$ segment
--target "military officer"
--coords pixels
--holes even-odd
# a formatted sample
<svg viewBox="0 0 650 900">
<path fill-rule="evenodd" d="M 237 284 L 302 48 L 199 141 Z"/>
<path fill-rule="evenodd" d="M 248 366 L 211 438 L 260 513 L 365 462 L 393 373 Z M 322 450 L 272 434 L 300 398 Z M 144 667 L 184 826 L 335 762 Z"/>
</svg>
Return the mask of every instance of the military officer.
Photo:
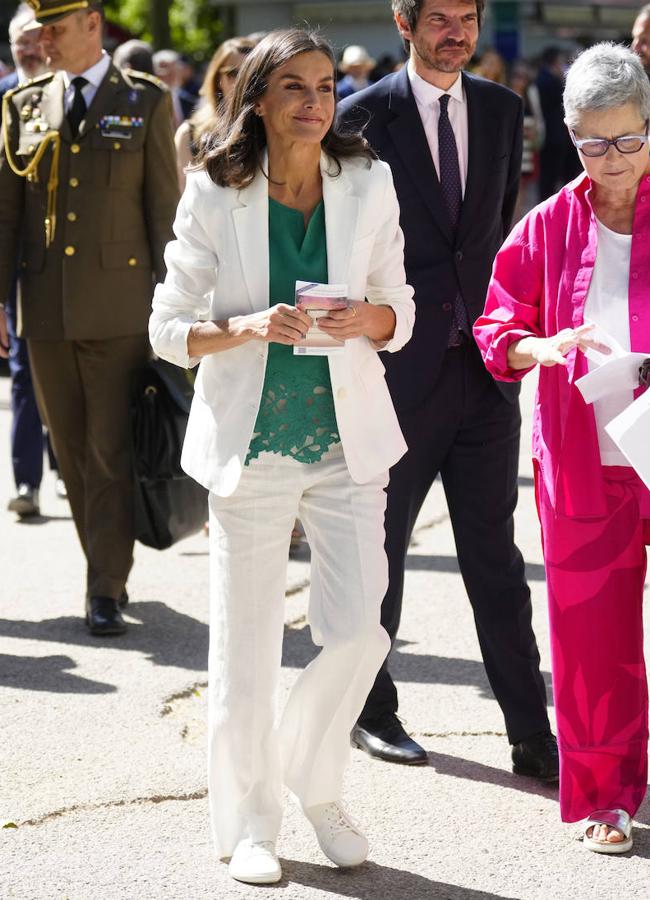
<svg viewBox="0 0 650 900">
<path fill-rule="evenodd" d="M 132 375 L 148 356 L 147 326 L 154 283 L 164 278 L 163 250 L 170 239 L 178 196 L 168 92 L 157 79 L 141 73 L 117 70 L 102 48 L 103 12 L 101 3 L 91 0 L 30 0 L 51 74 L 33 80 L 6 94 L 0 155 L 0 298 L 8 294 L 20 232 L 22 236 L 19 315 L 21 334 L 27 339 L 36 394 L 43 418 L 49 428 L 87 564 L 86 621 L 92 634 L 121 634 L 127 629 L 120 610 L 126 599 L 125 587 L 133 555 L 132 488 L 129 448 L 128 397 Z"/>
</svg>

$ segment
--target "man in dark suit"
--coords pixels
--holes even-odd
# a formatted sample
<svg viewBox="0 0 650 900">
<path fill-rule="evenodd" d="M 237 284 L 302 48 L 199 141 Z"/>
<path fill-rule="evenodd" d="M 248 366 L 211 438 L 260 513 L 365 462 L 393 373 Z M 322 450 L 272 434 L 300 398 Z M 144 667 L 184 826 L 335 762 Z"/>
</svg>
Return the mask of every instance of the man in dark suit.
<svg viewBox="0 0 650 900">
<path fill-rule="evenodd" d="M 640 58 L 649 78 L 650 76 L 650 3 L 645 5 L 639 10 L 632 29 L 632 49 Z"/>
<path fill-rule="evenodd" d="M 540 152 L 539 199 L 542 201 L 553 195 L 560 187 L 577 176 L 581 168 L 576 151 L 572 143 L 564 121 L 563 93 L 564 89 L 564 73 L 567 62 L 564 52 L 558 47 L 551 46 L 544 50 L 541 60 L 541 67 L 536 81 L 545 127 L 544 142 Z"/>
<path fill-rule="evenodd" d="M 552 781 L 558 778 L 557 745 L 550 728 L 522 556 L 514 543 L 513 514 L 516 506 L 520 421 L 516 386 L 495 383 L 485 370 L 471 333 L 472 322 L 481 314 L 494 257 L 509 229 L 517 195 L 522 149 L 522 108 L 518 96 L 501 86 L 461 72 L 475 50 L 485 0 L 392 0 L 396 24 L 410 51 L 409 65 L 340 104 L 343 119 L 356 127 L 366 125 L 365 134 L 377 154 L 391 166 L 400 203 L 407 277 L 415 289 L 417 312 L 413 340 L 399 353 L 385 360 L 388 382 L 410 452 L 391 470 L 386 519 L 386 543 L 391 581 L 382 608 L 382 623 L 394 641 L 400 620 L 406 553 L 418 512 L 438 472 L 442 477 L 456 542 L 459 565 L 474 612 L 479 642 L 490 683 L 504 714 L 516 772 Z M 397 692 L 386 663 L 382 668 L 352 735 L 352 742 L 376 758 L 413 764 L 427 762 L 426 751 L 407 735 L 397 717 Z"/>
</svg>

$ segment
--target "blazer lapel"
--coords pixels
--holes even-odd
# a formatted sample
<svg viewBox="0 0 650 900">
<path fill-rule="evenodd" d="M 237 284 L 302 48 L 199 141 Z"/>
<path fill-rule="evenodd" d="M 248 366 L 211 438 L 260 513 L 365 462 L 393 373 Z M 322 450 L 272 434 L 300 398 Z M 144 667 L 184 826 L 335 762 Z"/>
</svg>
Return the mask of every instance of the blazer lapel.
<svg viewBox="0 0 650 900">
<path fill-rule="evenodd" d="M 328 282 L 334 284 L 347 284 L 351 256 L 356 233 L 359 211 L 359 199 L 352 194 L 350 182 L 344 169 L 337 176 L 332 165 L 325 154 L 321 154 L 321 168 L 325 214 L 328 267 Z"/>
<path fill-rule="evenodd" d="M 406 65 L 395 78 L 389 99 L 389 107 L 396 117 L 386 126 L 397 151 L 406 169 L 424 200 L 435 222 L 450 244 L 454 243 L 454 236 L 441 189 L 420 115 L 411 89 Z"/>
<path fill-rule="evenodd" d="M 262 170 L 249 186 L 239 191 L 238 198 L 241 205 L 233 209 L 232 214 L 239 250 L 241 264 L 252 308 L 257 312 L 269 308 L 269 242 L 268 219 L 269 215 L 268 204 L 268 180 Z M 263 161 L 263 170 L 267 170 L 267 160 Z"/>
<path fill-rule="evenodd" d="M 487 180 L 490 176 L 491 164 L 495 150 L 498 122 L 494 115 L 490 115 L 490 111 L 481 105 L 478 87 L 464 72 L 462 76 L 468 109 L 468 168 L 466 186 L 458 228 L 458 241 L 462 239 L 475 221 L 475 212 L 480 202 Z"/>
</svg>

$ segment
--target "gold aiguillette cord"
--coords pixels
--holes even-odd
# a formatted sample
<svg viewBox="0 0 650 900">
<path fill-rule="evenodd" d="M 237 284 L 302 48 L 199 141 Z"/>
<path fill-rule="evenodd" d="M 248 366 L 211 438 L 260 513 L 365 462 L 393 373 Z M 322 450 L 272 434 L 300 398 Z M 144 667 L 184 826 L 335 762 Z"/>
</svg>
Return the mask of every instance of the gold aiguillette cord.
<svg viewBox="0 0 650 900">
<path fill-rule="evenodd" d="M 44 223 L 45 227 L 46 247 L 49 247 L 54 240 L 56 229 L 56 207 L 61 139 L 58 131 L 47 132 L 42 139 L 32 159 L 24 169 L 20 168 L 16 162 L 10 146 L 9 127 L 10 117 L 9 104 L 11 92 L 3 96 L 2 114 L 4 147 L 8 165 L 17 176 L 26 178 L 34 175 L 34 180 L 38 180 L 38 167 L 50 144 L 53 145 L 52 158 L 48 183 L 48 190 L 47 211 Z"/>
</svg>

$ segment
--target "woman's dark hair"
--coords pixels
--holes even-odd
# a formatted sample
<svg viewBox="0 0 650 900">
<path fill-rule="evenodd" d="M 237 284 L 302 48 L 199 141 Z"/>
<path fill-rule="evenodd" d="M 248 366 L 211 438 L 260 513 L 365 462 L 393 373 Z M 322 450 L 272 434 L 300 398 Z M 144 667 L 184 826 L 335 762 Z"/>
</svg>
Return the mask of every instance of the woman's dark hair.
<svg viewBox="0 0 650 900">
<path fill-rule="evenodd" d="M 321 52 L 331 61 L 333 73 L 336 69 L 335 57 L 331 46 L 327 40 L 317 33 L 298 28 L 270 32 L 247 57 L 241 67 L 234 90 L 217 122 L 215 129 L 206 139 L 196 165 L 205 168 L 213 181 L 218 185 L 239 188 L 249 185 L 261 168 L 266 142 L 266 135 L 262 119 L 256 115 L 255 106 L 267 89 L 269 76 L 282 65 L 296 56 L 308 52 Z M 322 148 L 336 164 L 340 173 L 342 159 L 354 157 L 377 158 L 360 133 L 341 133 L 334 121 L 322 141 Z"/>
</svg>

